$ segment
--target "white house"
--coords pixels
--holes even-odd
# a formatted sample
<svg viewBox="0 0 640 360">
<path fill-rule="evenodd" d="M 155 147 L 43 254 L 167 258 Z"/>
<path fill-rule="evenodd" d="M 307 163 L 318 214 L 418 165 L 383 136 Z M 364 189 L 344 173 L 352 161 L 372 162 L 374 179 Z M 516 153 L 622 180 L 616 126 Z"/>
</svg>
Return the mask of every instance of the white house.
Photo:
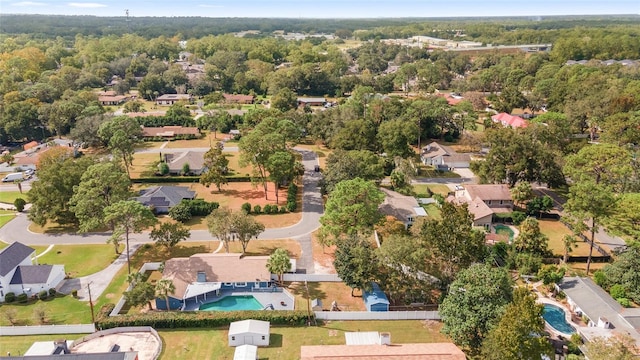
<svg viewBox="0 0 640 360">
<path fill-rule="evenodd" d="M 229 342 L 229 346 L 233 347 L 245 345 L 268 346 L 270 341 L 270 323 L 266 321 L 262 321 L 250 319 L 246 320 L 233 322 L 230 325 L 228 337 Z"/>
<path fill-rule="evenodd" d="M 52 288 L 56 288 L 65 278 L 64 265 L 32 265 L 32 256 L 36 250 L 16 241 L 4 249 L 0 252 L 0 301 L 4 301 L 6 294 L 11 292 L 17 295 L 24 293 L 28 295 L 33 295 L 43 290 L 48 290 Z"/>
</svg>

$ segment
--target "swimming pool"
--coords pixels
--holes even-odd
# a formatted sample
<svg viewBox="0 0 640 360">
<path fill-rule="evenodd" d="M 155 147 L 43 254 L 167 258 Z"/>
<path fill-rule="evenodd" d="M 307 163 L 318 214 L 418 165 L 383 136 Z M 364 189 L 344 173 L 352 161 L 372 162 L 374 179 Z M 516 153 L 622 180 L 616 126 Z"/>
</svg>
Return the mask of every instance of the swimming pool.
<svg viewBox="0 0 640 360">
<path fill-rule="evenodd" d="M 565 311 L 561 308 L 557 306 L 549 304 L 544 305 L 543 317 L 546 322 L 554 329 L 559 332 L 569 335 L 576 332 L 575 328 L 568 323 L 567 322 L 565 316 Z"/>
<path fill-rule="evenodd" d="M 204 311 L 226 311 L 249 310 L 260 310 L 264 308 L 262 304 L 252 295 L 242 295 L 238 296 L 227 296 L 218 301 L 209 303 L 203 304 L 199 307 L 199 310 Z"/>
<path fill-rule="evenodd" d="M 504 235 L 508 237 L 509 242 L 510 244 L 513 240 L 514 236 L 514 232 L 509 226 L 501 225 L 494 225 L 495 230 L 496 234 Z"/>
</svg>

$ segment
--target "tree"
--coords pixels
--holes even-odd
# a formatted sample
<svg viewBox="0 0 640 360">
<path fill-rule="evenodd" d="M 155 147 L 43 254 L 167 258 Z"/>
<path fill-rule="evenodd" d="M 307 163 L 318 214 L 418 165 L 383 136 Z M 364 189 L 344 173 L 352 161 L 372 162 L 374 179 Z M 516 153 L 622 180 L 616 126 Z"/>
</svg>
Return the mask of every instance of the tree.
<svg viewBox="0 0 640 360">
<path fill-rule="evenodd" d="M 60 225 L 77 224 L 78 220 L 69 202 L 74 193 L 74 188 L 80 184 L 83 173 L 94 163 L 94 158 L 88 157 L 72 158 L 66 148 L 58 147 L 48 151 L 40 157 L 38 168 L 38 179 L 32 183 L 32 187 L 28 194 L 29 201 L 32 205 L 28 215 L 29 219 L 43 227 L 49 220 Z"/>
<path fill-rule="evenodd" d="M 626 149 L 612 144 L 596 144 L 583 147 L 578 153 L 568 156 L 563 171 L 575 183 L 586 181 L 590 181 L 596 184 L 604 184 L 610 186 L 613 191 L 617 192 L 621 192 L 625 191 L 629 177 L 631 173 L 631 164 L 632 160 L 631 155 Z"/>
<path fill-rule="evenodd" d="M 534 198 L 533 190 L 529 182 L 524 181 L 519 183 L 511 189 L 511 194 L 513 199 L 515 203 L 520 205 L 524 205 L 530 200 Z"/>
<path fill-rule="evenodd" d="M 17 212 L 21 212 L 24 210 L 25 206 L 28 203 L 22 198 L 16 198 L 13 203 L 14 207 L 15 207 Z"/>
<path fill-rule="evenodd" d="M 150 238 L 158 244 L 164 246 L 168 249 L 172 248 L 180 242 L 185 240 L 190 237 L 190 232 L 188 228 L 184 226 L 180 223 L 172 223 L 166 222 L 161 224 L 150 232 Z"/>
<path fill-rule="evenodd" d="M 86 232 L 97 229 L 106 225 L 110 225 L 111 230 L 113 230 L 113 226 L 104 221 L 104 217 L 103 210 L 110 205 L 122 200 L 125 200 L 131 197 L 131 193 L 130 188 L 131 184 L 127 174 L 123 172 L 119 164 L 112 162 L 101 162 L 91 166 L 83 173 L 80 184 L 74 187 L 74 193 L 70 200 L 71 207 L 79 221 L 80 225 L 79 227 L 81 232 Z"/>
<path fill-rule="evenodd" d="M 352 180 L 346 180 L 338 183 L 327 201 L 324 215 L 320 218 L 320 222 L 334 238 L 340 238 L 343 234 L 348 235 L 365 234 L 371 232 L 373 225 L 377 223 L 381 217 L 378 208 L 384 199 L 384 193 L 380 191 L 373 182 L 364 180 L 360 178 L 356 178 Z"/>
<path fill-rule="evenodd" d="M 577 244 L 577 240 L 574 236 L 566 234 L 562 239 L 563 249 L 563 261 L 565 264 L 568 262 L 569 256 L 571 251 L 576 248 Z"/>
<path fill-rule="evenodd" d="M 640 302 L 640 249 L 637 244 L 633 244 L 617 256 L 614 262 L 605 266 L 602 271 L 605 276 L 606 282 L 605 286 L 622 285 L 626 291 L 627 295 L 635 302 Z"/>
<path fill-rule="evenodd" d="M 285 249 L 278 248 L 271 254 L 267 262 L 267 268 L 269 272 L 278 276 L 278 283 L 282 284 L 282 277 L 284 273 L 291 270 L 291 262 L 288 253 Z"/>
<path fill-rule="evenodd" d="M 98 134 L 104 143 L 112 152 L 114 157 L 118 157 L 122 160 L 128 175 L 129 173 L 129 166 L 132 165 L 133 156 L 136 144 L 141 141 L 142 133 L 140 126 L 136 120 L 127 116 L 117 116 L 103 123 L 98 130 Z"/>
<path fill-rule="evenodd" d="M 361 150 L 345 151 L 339 150 L 331 153 L 328 157 L 322 185 L 323 192 L 327 193 L 331 193 L 336 185 L 342 181 L 352 179 L 358 177 L 365 180 L 371 180 L 378 181 L 384 178 L 384 169 L 380 157 L 371 151 L 365 150 Z"/>
<path fill-rule="evenodd" d="M 473 217 L 466 206 L 459 206 L 446 202 L 441 206 L 441 219 L 429 219 L 413 225 L 412 230 L 419 238 L 421 242 L 420 247 L 428 250 L 424 257 L 427 266 L 425 270 L 439 279 L 445 284 L 450 283 L 460 271 L 483 259 L 485 254 L 484 233 L 473 228 Z"/>
<path fill-rule="evenodd" d="M 272 96 L 271 104 L 274 108 L 279 110 L 283 112 L 293 109 L 297 108 L 297 96 L 293 91 L 288 88 L 284 88 L 279 90 L 276 94 Z"/>
<path fill-rule="evenodd" d="M 619 235 L 628 236 L 632 238 L 636 241 L 640 241 L 640 193 L 626 193 L 628 194 L 623 194 L 618 198 L 616 211 L 611 216 L 604 220 L 608 230 Z"/>
<path fill-rule="evenodd" d="M 232 224 L 233 215 L 232 211 L 226 207 L 221 207 L 212 211 L 211 214 L 206 217 L 206 221 L 209 233 L 224 243 L 225 250 L 229 254 L 229 242 L 234 240 L 233 233 L 233 222 Z"/>
<path fill-rule="evenodd" d="M 173 280 L 167 279 L 161 279 L 156 283 L 155 290 L 155 295 L 164 298 L 166 303 L 166 311 L 170 311 L 169 295 L 175 293 L 175 286 L 172 281 Z"/>
<path fill-rule="evenodd" d="M 116 232 L 122 234 L 125 238 L 127 255 L 128 273 L 131 273 L 129 242 L 129 236 L 133 233 L 138 233 L 146 228 L 155 224 L 157 220 L 149 208 L 134 200 L 123 200 L 112 204 L 104 208 L 104 213 L 105 221 L 114 225 L 114 236 Z"/>
<path fill-rule="evenodd" d="M 129 291 L 125 291 L 123 295 L 127 303 L 128 303 L 132 306 L 140 306 L 148 303 L 149 310 L 153 309 L 152 308 L 151 301 L 155 299 L 155 289 L 153 285 L 149 283 L 145 282 L 139 282 Z"/>
<path fill-rule="evenodd" d="M 100 145 L 102 140 L 99 135 L 99 129 L 101 124 L 112 119 L 110 115 L 99 114 L 99 115 L 84 116 L 77 120 L 69 135 L 71 139 L 78 143 L 83 144 L 88 147 L 95 147 Z"/>
<path fill-rule="evenodd" d="M 537 255 L 545 255 L 548 251 L 548 237 L 540 232 L 539 222 L 534 217 L 528 217 L 520 224 L 520 233 L 513 241 L 513 246 L 518 252 L 531 253 Z"/>
<path fill-rule="evenodd" d="M 376 258 L 369 240 L 356 236 L 346 240 L 339 241 L 335 254 L 334 262 L 334 266 L 338 275 L 345 284 L 351 288 L 351 296 L 354 296 L 354 288 L 365 290 L 371 288 L 370 282 L 375 279 L 376 269 Z"/>
<path fill-rule="evenodd" d="M 293 181 L 295 177 L 305 170 L 301 163 L 297 161 L 294 155 L 289 151 L 279 151 L 272 154 L 268 159 L 266 165 L 266 169 L 269 174 L 269 179 L 274 182 L 276 197 L 276 204 L 278 204 L 279 198 L 279 187 L 285 183 Z"/>
<path fill-rule="evenodd" d="M 540 218 L 542 217 L 542 213 L 546 213 L 553 208 L 553 202 L 552 198 L 547 195 L 536 197 L 527 203 L 527 215 L 532 216 L 536 215 Z"/>
<path fill-rule="evenodd" d="M 588 229 L 590 232 L 590 249 L 586 267 L 587 275 L 589 272 L 593 248 L 595 241 L 595 234 L 598 230 L 601 222 L 610 216 L 613 212 L 616 200 L 610 187 L 602 184 L 598 184 L 590 180 L 586 180 L 575 183 L 571 186 L 569 196 L 564 208 L 573 227 L 573 231 L 577 235 Z"/>
<path fill-rule="evenodd" d="M 585 344 L 586 354 L 590 360 L 607 360 L 611 359 L 622 360 L 631 360 L 637 358 L 633 350 L 635 347 L 635 340 L 626 335 L 615 335 L 607 338 L 601 337 L 596 337 Z"/>
<path fill-rule="evenodd" d="M 233 234 L 235 234 L 242 247 L 242 253 L 244 254 L 251 238 L 256 237 L 265 230 L 265 226 L 259 222 L 252 216 L 243 211 L 232 213 L 231 221 Z"/>
<path fill-rule="evenodd" d="M 394 157 L 398 156 L 402 158 L 406 158 L 414 153 L 409 144 L 415 140 L 418 136 L 419 130 L 416 124 L 412 122 L 407 122 L 400 120 L 384 121 L 379 127 L 377 137 L 383 149 L 387 156 Z"/>
<path fill-rule="evenodd" d="M 211 184 L 215 184 L 219 192 L 221 191 L 221 187 L 223 184 L 227 184 L 227 180 L 226 176 L 228 169 L 229 160 L 223 153 L 224 144 L 221 142 L 217 142 L 216 145 L 211 147 L 204 155 L 204 164 L 207 170 L 200 176 L 200 183 L 207 187 Z"/>
<path fill-rule="evenodd" d="M 490 360 L 539 360 L 544 355 L 551 358 L 554 353 L 551 345 L 544 335 L 544 320 L 542 316 L 544 308 L 542 304 L 536 303 L 536 298 L 525 288 L 516 288 L 513 293 L 513 301 L 505 309 L 504 313 L 495 327 L 491 329 L 482 344 L 482 353 L 483 359 Z"/>
<path fill-rule="evenodd" d="M 511 302 L 513 289 L 510 277 L 504 268 L 494 268 L 487 264 L 474 264 L 459 273 L 457 279 L 450 284 L 448 293 L 439 308 L 439 313 L 442 317 L 443 325 L 442 332 L 450 337 L 457 345 L 467 348 L 471 354 L 478 354 L 483 341 L 488 334 L 493 324 L 495 324 L 504 312 L 505 307 Z"/>
</svg>

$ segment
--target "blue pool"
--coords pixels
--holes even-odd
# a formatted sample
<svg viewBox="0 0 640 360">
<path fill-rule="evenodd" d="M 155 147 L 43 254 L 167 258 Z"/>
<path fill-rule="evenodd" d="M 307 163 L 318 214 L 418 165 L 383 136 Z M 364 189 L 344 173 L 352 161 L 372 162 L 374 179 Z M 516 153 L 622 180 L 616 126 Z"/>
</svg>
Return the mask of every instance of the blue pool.
<svg viewBox="0 0 640 360">
<path fill-rule="evenodd" d="M 570 335 L 576 332 L 574 328 L 570 324 L 566 322 L 565 311 L 561 308 L 557 306 L 549 304 L 544 305 L 543 317 L 546 322 L 554 329 L 559 332 Z"/>
<path fill-rule="evenodd" d="M 263 309 L 263 305 L 251 295 L 241 296 L 229 296 L 225 297 L 218 301 L 209 303 L 203 304 L 199 307 L 199 310 L 204 311 L 226 311 L 249 310 L 259 310 Z"/>
</svg>

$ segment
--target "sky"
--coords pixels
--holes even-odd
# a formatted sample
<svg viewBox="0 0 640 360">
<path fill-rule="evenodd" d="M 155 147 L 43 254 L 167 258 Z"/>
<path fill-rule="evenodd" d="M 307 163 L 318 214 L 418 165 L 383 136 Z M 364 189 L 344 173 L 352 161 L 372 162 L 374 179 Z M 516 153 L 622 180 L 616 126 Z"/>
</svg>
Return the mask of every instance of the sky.
<svg viewBox="0 0 640 360">
<path fill-rule="evenodd" d="M 640 0 L 527 0 L 457 0 L 453 1 L 435 0 L 244 0 L 155 0 L 151 1 L 121 0 L 0 0 L 0 14 L 47 14 L 70 15 L 124 16 L 127 8 L 131 17 L 157 16 L 252 17 L 319 18 L 374 18 L 397 17 L 444 17 L 509 16 L 575 15 L 622 14 L 640 14 Z"/>
</svg>

